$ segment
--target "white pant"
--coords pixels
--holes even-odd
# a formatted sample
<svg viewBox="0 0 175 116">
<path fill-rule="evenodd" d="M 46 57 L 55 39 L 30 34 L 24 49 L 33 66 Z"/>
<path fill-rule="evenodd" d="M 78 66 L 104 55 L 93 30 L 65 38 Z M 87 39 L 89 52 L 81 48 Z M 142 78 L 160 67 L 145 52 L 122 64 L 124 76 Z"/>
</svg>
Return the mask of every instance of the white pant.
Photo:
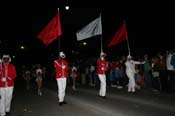
<svg viewBox="0 0 175 116">
<path fill-rule="evenodd" d="M 6 114 L 6 112 L 9 112 L 10 110 L 11 103 L 13 91 L 14 87 L 0 87 L 0 97 L 1 95 L 0 104 L 0 116 L 2 116 Z"/>
<path fill-rule="evenodd" d="M 66 78 L 58 78 L 57 80 L 58 90 L 58 94 L 59 102 L 63 102 L 64 100 L 65 95 L 66 83 Z"/>
<path fill-rule="evenodd" d="M 98 76 L 99 76 L 100 81 L 101 85 L 100 83 L 100 88 L 99 95 L 101 96 L 105 96 L 106 94 L 106 75 L 99 74 Z"/>
<path fill-rule="evenodd" d="M 135 84 L 136 86 L 135 81 L 135 77 L 134 79 L 135 74 L 131 72 L 126 72 L 127 75 L 129 79 L 128 90 L 128 92 L 132 92 L 130 91 L 135 92 Z"/>
</svg>

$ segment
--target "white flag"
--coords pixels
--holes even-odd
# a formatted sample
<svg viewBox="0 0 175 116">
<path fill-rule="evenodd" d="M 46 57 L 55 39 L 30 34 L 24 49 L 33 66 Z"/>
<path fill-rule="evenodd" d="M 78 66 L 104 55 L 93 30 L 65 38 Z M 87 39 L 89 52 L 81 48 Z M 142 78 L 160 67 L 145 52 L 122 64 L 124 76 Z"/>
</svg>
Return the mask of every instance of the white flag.
<svg viewBox="0 0 175 116">
<path fill-rule="evenodd" d="M 79 41 L 87 38 L 91 38 L 90 37 L 102 34 L 102 29 L 101 20 L 101 16 L 100 16 L 91 22 L 86 26 L 76 33 L 77 37 L 78 42 Z"/>
</svg>

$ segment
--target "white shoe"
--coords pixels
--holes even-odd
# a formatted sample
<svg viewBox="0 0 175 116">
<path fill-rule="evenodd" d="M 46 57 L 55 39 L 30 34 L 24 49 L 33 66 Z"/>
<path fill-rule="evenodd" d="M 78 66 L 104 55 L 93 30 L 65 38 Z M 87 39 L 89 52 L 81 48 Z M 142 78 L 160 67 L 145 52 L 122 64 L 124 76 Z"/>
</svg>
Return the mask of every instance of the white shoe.
<svg viewBox="0 0 175 116">
<path fill-rule="evenodd" d="M 117 87 L 117 85 L 111 85 L 111 87 Z"/>
<path fill-rule="evenodd" d="M 42 96 L 42 92 L 40 92 L 39 95 Z"/>
<path fill-rule="evenodd" d="M 38 95 L 41 96 L 42 96 L 42 92 L 40 91 L 38 91 Z"/>
<path fill-rule="evenodd" d="M 117 89 L 122 89 L 124 87 L 120 86 L 117 86 Z"/>
<path fill-rule="evenodd" d="M 130 91 L 133 93 L 135 93 L 135 90 Z"/>
<path fill-rule="evenodd" d="M 76 89 L 77 88 L 73 87 L 73 90 L 76 91 Z"/>
</svg>

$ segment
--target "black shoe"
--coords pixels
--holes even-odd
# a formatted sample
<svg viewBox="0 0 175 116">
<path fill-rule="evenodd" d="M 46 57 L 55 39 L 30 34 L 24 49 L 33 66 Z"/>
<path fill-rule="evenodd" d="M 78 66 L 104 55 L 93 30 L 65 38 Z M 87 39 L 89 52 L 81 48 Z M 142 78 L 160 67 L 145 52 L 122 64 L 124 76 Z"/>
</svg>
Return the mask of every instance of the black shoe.
<svg viewBox="0 0 175 116">
<path fill-rule="evenodd" d="M 67 104 L 67 102 L 65 101 L 62 102 L 63 104 Z"/>
<path fill-rule="evenodd" d="M 106 99 L 106 96 L 102 96 L 98 95 L 98 97 L 105 99 Z"/>
<path fill-rule="evenodd" d="M 63 102 L 59 102 L 59 106 L 62 106 L 63 104 Z"/>
<path fill-rule="evenodd" d="M 102 96 L 103 99 L 106 99 L 106 96 Z"/>
<path fill-rule="evenodd" d="M 132 92 L 132 94 L 137 94 L 136 90 L 135 92 Z"/>
<path fill-rule="evenodd" d="M 6 112 L 6 116 L 9 116 L 10 114 L 10 112 Z"/>
</svg>

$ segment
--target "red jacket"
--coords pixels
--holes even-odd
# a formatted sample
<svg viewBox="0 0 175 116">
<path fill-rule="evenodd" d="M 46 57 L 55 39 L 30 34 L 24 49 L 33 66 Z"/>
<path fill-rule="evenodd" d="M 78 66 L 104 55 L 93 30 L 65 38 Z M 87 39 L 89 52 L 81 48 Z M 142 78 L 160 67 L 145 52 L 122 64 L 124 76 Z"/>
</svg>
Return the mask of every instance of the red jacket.
<svg viewBox="0 0 175 116">
<path fill-rule="evenodd" d="M 16 67 L 12 64 L 7 64 L 9 65 L 2 64 L 2 71 L 0 68 L 0 87 L 9 87 L 14 86 L 14 80 L 16 77 Z M 3 77 L 7 78 L 6 79 L 6 80 L 4 83 L 2 80 Z M 5 72 L 7 72 L 7 75 L 5 75 Z M 8 68 L 5 68 L 6 67 Z"/>
<path fill-rule="evenodd" d="M 64 77 L 68 78 L 68 62 L 64 59 L 58 59 L 60 60 L 55 60 L 54 63 L 54 65 L 56 73 L 56 79 L 61 78 L 66 78 Z"/>
<path fill-rule="evenodd" d="M 106 74 L 104 73 L 108 70 L 109 66 L 108 68 L 108 62 L 105 60 L 102 61 L 101 59 L 98 59 L 97 64 L 98 65 L 97 74 Z"/>
</svg>

